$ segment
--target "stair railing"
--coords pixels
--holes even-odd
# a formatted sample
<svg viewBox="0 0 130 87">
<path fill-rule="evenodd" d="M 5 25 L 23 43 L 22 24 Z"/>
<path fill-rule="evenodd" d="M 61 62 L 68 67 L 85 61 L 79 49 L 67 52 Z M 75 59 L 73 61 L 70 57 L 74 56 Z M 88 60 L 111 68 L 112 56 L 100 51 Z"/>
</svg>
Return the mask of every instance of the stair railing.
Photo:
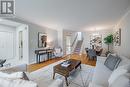
<svg viewBox="0 0 130 87">
<path fill-rule="evenodd" d="M 74 39 L 74 40 L 70 46 L 71 50 L 70 54 L 68 55 L 67 60 L 71 58 L 73 51 L 77 41 L 78 35 L 77 33 Z"/>
<path fill-rule="evenodd" d="M 84 47 L 83 43 L 84 45 L 84 38 L 82 38 L 82 43 L 81 47 L 80 54 L 83 53 Z"/>
<path fill-rule="evenodd" d="M 78 35 L 77 33 L 76 36 L 71 46 L 72 47 L 73 47 L 77 39 Z"/>
<path fill-rule="evenodd" d="M 71 46 L 71 54 L 72 54 L 75 48 L 77 42 L 78 34 L 76 34 L 75 38 Z"/>
</svg>

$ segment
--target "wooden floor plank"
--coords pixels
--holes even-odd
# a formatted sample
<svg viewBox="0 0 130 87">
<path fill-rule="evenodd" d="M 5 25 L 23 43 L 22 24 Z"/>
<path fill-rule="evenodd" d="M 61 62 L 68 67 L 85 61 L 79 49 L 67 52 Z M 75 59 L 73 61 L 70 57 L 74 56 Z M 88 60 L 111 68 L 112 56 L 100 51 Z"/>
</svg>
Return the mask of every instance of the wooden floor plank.
<svg viewBox="0 0 130 87">
<path fill-rule="evenodd" d="M 39 64 L 34 64 L 28 65 L 28 72 L 31 72 L 37 70 L 46 66 L 55 62 L 59 61 L 63 59 L 72 59 L 81 60 L 82 64 L 85 64 L 95 66 L 96 65 L 96 61 L 94 60 L 88 60 L 88 57 L 87 59 L 86 54 L 80 54 L 82 55 L 76 54 L 71 54 L 73 55 L 69 55 L 63 58 L 57 58 L 46 61 Z"/>
</svg>

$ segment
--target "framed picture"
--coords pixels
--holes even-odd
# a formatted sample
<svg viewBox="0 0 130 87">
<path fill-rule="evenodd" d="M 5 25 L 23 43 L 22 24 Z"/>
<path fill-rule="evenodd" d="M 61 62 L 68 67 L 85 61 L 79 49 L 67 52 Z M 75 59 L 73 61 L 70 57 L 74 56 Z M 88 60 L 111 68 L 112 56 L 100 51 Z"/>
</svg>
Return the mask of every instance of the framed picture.
<svg viewBox="0 0 130 87">
<path fill-rule="evenodd" d="M 45 33 L 38 32 L 38 47 L 41 48 L 48 46 L 47 45 L 47 34 Z"/>
<path fill-rule="evenodd" d="M 116 46 L 120 46 L 121 44 L 121 28 L 120 28 L 115 32 L 114 37 L 114 45 Z"/>
<path fill-rule="evenodd" d="M 91 35 L 90 38 L 90 48 L 94 49 L 98 47 L 100 47 L 101 49 L 102 45 L 102 35 Z"/>
</svg>

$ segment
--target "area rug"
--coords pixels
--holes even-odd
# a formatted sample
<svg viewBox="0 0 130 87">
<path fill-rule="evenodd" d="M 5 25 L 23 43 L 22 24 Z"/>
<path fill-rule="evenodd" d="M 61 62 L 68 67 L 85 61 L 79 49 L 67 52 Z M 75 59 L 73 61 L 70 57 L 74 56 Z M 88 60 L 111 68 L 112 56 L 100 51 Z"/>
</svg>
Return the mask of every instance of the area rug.
<svg viewBox="0 0 130 87">
<path fill-rule="evenodd" d="M 94 67 L 92 66 L 87 65 L 83 64 L 81 64 L 82 69 L 79 68 L 71 74 L 69 78 L 68 77 L 69 86 L 66 86 L 64 77 L 58 74 L 56 74 L 55 79 L 59 79 L 59 78 L 63 80 L 64 82 L 64 87 L 88 87 L 89 83 L 90 82 L 91 82 L 94 70 Z M 31 73 L 30 75 L 30 79 L 38 83 L 39 87 L 48 87 L 54 80 L 52 79 L 53 75 L 53 66 L 54 66 L 64 61 L 65 60 L 60 60 L 62 61 L 59 61 L 55 63 L 49 65 L 45 67 Z"/>
</svg>

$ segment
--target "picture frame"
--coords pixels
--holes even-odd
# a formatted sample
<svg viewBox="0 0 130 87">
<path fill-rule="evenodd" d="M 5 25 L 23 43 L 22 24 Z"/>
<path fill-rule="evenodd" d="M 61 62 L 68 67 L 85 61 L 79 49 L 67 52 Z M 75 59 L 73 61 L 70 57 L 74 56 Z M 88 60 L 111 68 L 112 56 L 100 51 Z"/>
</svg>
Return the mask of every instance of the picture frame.
<svg viewBox="0 0 130 87">
<path fill-rule="evenodd" d="M 102 35 L 98 34 L 100 35 L 90 35 L 90 48 L 95 49 L 96 47 L 100 47 L 101 49 L 102 45 Z"/>
<path fill-rule="evenodd" d="M 38 32 L 38 48 L 43 48 L 47 46 L 47 34 L 46 33 Z"/>
<path fill-rule="evenodd" d="M 121 44 L 121 28 L 120 28 L 115 32 L 114 37 L 114 45 L 116 46 L 120 46 Z"/>
</svg>

